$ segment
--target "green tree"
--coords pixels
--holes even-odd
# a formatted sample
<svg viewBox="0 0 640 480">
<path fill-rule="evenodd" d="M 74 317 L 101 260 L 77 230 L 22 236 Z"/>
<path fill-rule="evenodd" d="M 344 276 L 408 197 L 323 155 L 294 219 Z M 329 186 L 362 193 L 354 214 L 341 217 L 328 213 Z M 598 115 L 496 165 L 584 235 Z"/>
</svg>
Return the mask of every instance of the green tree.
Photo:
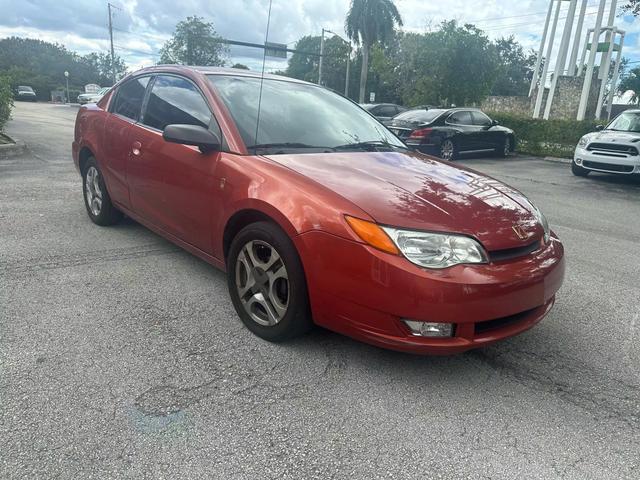
<svg viewBox="0 0 640 480">
<path fill-rule="evenodd" d="M 526 55 L 523 48 L 512 35 L 511 37 L 498 39 L 494 43 L 499 62 L 497 77 L 495 82 L 491 90 L 491 95 L 517 96 L 527 95 L 535 66 L 536 56 L 533 51 Z"/>
<path fill-rule="evenodd" d="M 622 5 L 622 7 L 623 11 L 631 14 L 635 16 L 640 16 L 640 0 L 627 0 L 625 4 Z"/>
<path fill-rule="evenodd" d="M 355 44 L 361 46 L 362 62 L 360 80 L 359 102 L 363 104 L 365 97 L 365 92 L 367 81 L 369 62 L 369 57 L 372 46 L 378 42 L 384 44 L 390 39 L 396 26 L 402 26 L 402 20 L 398 10 L 392 0 L 352 0 L 345 22 L 345 29 L 348 36 Z"/>
<path fill-rule="evenodd" d="M 110 53 L 97 53 L 93 52 L 83 57 L 83 59 L 99 77 L 97 83 L 103 86 L 112 85 L 114 80 L 113 76 L 115 75 L 115 81 L 116 81 L 124 77 L 127 73 L 127 68 L 124 60 L 117 55 L 114 56 L 114 61 L 112 62 Z"/>
<path fill-rule="evenodd" d="M 69 72 L 69 82 L 70 90 L 77 91 L 82 91 L 84 85 L 90 83 L 102 83 L 100 73 L 92 63 L 76 53 L 68 50 L 62 45 L 27 38 L 9 37 L 0 40 L 0 70 L 9 80 L 12 88 L 21 85 L 29 85 L 33 87 L 39 100 L 50 100 L 50 91 L 66 86 L 64 71 Z"/>
<path fill-rule="evenodd" d="M 216 32 L 212 23 L 206 22 L 202 17 L 192 16 L 178 23 L 171 39 L 166 42 L 160 52 L 160 64 L 177 64 L 211 66 L 224 66 L 227 53 L 227 49 Z"/>
<path fill-rule="evenodd" d="M 630 90 L 634 92 L 631 102 L 638 103 L 640 96 L 640 67 L 637 67 L 630 70 L 627 75 L 623 77 L 618 86 L 618 92 L 622 94 Z"/>
<path fill-rule="evenodd" d="M 285 75 L 311 82 L 318 82 L 319 66 L 320 36 L 304 36 L 296 42 L 295 51 L 289 59 Z M 340 37 L 334 36 L 325 39 L 323 70 L 323 84 L 327 87 L 340 92 L 344 92 L 346 73 L 347 58 L 351 48 Z M 351 81 L 349 90 L 353 92 Z"/>
<path fill-rule="evenodd" d="M 2 132 L 6 123 L 10 118 L 13 105 L 13 95 L 11 90 L 10 83 L 8 78 L 0 75 L 0 132 Z"/>
<path fill-rule="evenodd" d="M 424 34 L 404 34 L 399 52 L 400 57 L 398 65 L 401 65 L 402 96 L 406 104 L 426 104 L 447 106 L 454 104 L 459 106 L 479 103 L 489 94 L 499 72 L 499 59 L 493 44 L 484 33 L 473 25 L 460 26 L 454 21 L 444 21 L 438 30 Z"/>
</svg>

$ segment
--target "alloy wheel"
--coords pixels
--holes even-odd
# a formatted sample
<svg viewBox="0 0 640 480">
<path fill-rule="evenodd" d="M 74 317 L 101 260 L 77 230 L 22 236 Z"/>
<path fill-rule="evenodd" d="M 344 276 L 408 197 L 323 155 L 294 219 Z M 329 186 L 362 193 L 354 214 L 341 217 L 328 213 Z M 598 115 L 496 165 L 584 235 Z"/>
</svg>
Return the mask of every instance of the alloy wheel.
<svg viewBox="0 0 640 480">
<path fill-rule="evenodd" d="M 90 166 L 86 173 L 85 186 L 85 192 L 87 203 L 91 212 L 95 216 L 99 216 L 102 209 L 103 195 L 99 183 L 99 172 L 94 166 Z"/>
<path fill-rule="evenodd" d="M 273 246 L 263 240 L 251 240 L 244 245 L 237 256 L 235 268 L 235 284 L 242 306 L 253 321 L 264 326 L 273 326 L 279 323 L 286 314 L 289 302 L 290 290 L 288 273 L 282 258 Z"/>
<path fill-rule="evenodd" d="M 451 140 L 447 140 L 442 144 L 441 149 L 441 158 L 445 160 L 452 160 L 454 156 L 454 146 L 452 141 Z"/>
</svg>

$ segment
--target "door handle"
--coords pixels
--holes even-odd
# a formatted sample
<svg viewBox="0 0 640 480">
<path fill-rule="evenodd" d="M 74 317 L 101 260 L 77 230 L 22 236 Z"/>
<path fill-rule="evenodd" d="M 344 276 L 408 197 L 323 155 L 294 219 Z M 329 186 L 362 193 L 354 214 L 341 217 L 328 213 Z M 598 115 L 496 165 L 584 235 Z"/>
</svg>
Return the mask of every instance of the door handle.
<svg viewBox="0 0 640 480">
<path fill-rule="evenodd" d="M 133 141 L 131 153 L 136 156 L 140 155 L 141 151 L 142 145 L 139 141 L 135 141 L 134 143 Z"/>
</svg>

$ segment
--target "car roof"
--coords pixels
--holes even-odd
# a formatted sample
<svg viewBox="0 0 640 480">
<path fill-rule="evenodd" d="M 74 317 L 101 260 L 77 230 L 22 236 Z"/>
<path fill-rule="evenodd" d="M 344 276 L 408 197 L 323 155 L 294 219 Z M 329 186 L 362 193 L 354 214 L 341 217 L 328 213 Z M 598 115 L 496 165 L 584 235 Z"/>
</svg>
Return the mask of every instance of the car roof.
<svg viewBox="0 0 640 480">
<path fill-rule="evenodd" d="M 241 69 L 206 66 L 191 66 L 168 64 L 166 65 L 158 65 L 144 68 L 131 73 L 135 76 L 146 73 L 159 73 L 164 72 L 169 73 L 173 72 L 188 71 L 206 75 L 229 75 L 253 78 L 262 78 L 262 72 Z M 270 79 L 317 86 L 316 84 L 285 76 L 270 74 L 264 74 L 264 79 Z"/>
</svg>

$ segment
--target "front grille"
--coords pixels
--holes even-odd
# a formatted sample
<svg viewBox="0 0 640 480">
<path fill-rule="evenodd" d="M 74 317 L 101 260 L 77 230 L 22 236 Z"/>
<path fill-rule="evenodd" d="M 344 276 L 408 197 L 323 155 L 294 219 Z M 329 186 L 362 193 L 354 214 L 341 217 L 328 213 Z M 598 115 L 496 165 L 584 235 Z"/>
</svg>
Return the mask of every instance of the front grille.
<svg viewBox="0 0 640 480">
<path fill-rule="evenodd" d="M 620 154 L 624 154 L 636 156 L 638 155 L 638 151 L 636 147 L 624 145 L 609 143 L 590 143 L 587 148 L 588 151 L 598 151 L 598 153 L 607 154 L 607 153 Z"/>
<path fill-rule="evenodd" d="M 537 250 L 541 245 L 540 239 L 535 241 L 525 246 L 506 249 L 491 251 L 489 252 L 490 262 L 497 262 L 504 261 L 520 257 L 525 256 Z"/>
<path fill-rule="evenodd" d="M 626 173 L 632 173 L 635 166 L 619 165 L 609 164 L 597 162 L 589 161 L 585 160 L 583 163 L 584 167 L 589 168 L 613 172 Z"/>
<path fill-rule="evenodd" d="M 509 316 L 487 321 L 475 323 L 474 329 L 474 333 L 477 337 L 477 335 L 499 329 L 507 326 L 516 323 L 525 319 L 535 310 L 535 308 Z"/>
</svg>

